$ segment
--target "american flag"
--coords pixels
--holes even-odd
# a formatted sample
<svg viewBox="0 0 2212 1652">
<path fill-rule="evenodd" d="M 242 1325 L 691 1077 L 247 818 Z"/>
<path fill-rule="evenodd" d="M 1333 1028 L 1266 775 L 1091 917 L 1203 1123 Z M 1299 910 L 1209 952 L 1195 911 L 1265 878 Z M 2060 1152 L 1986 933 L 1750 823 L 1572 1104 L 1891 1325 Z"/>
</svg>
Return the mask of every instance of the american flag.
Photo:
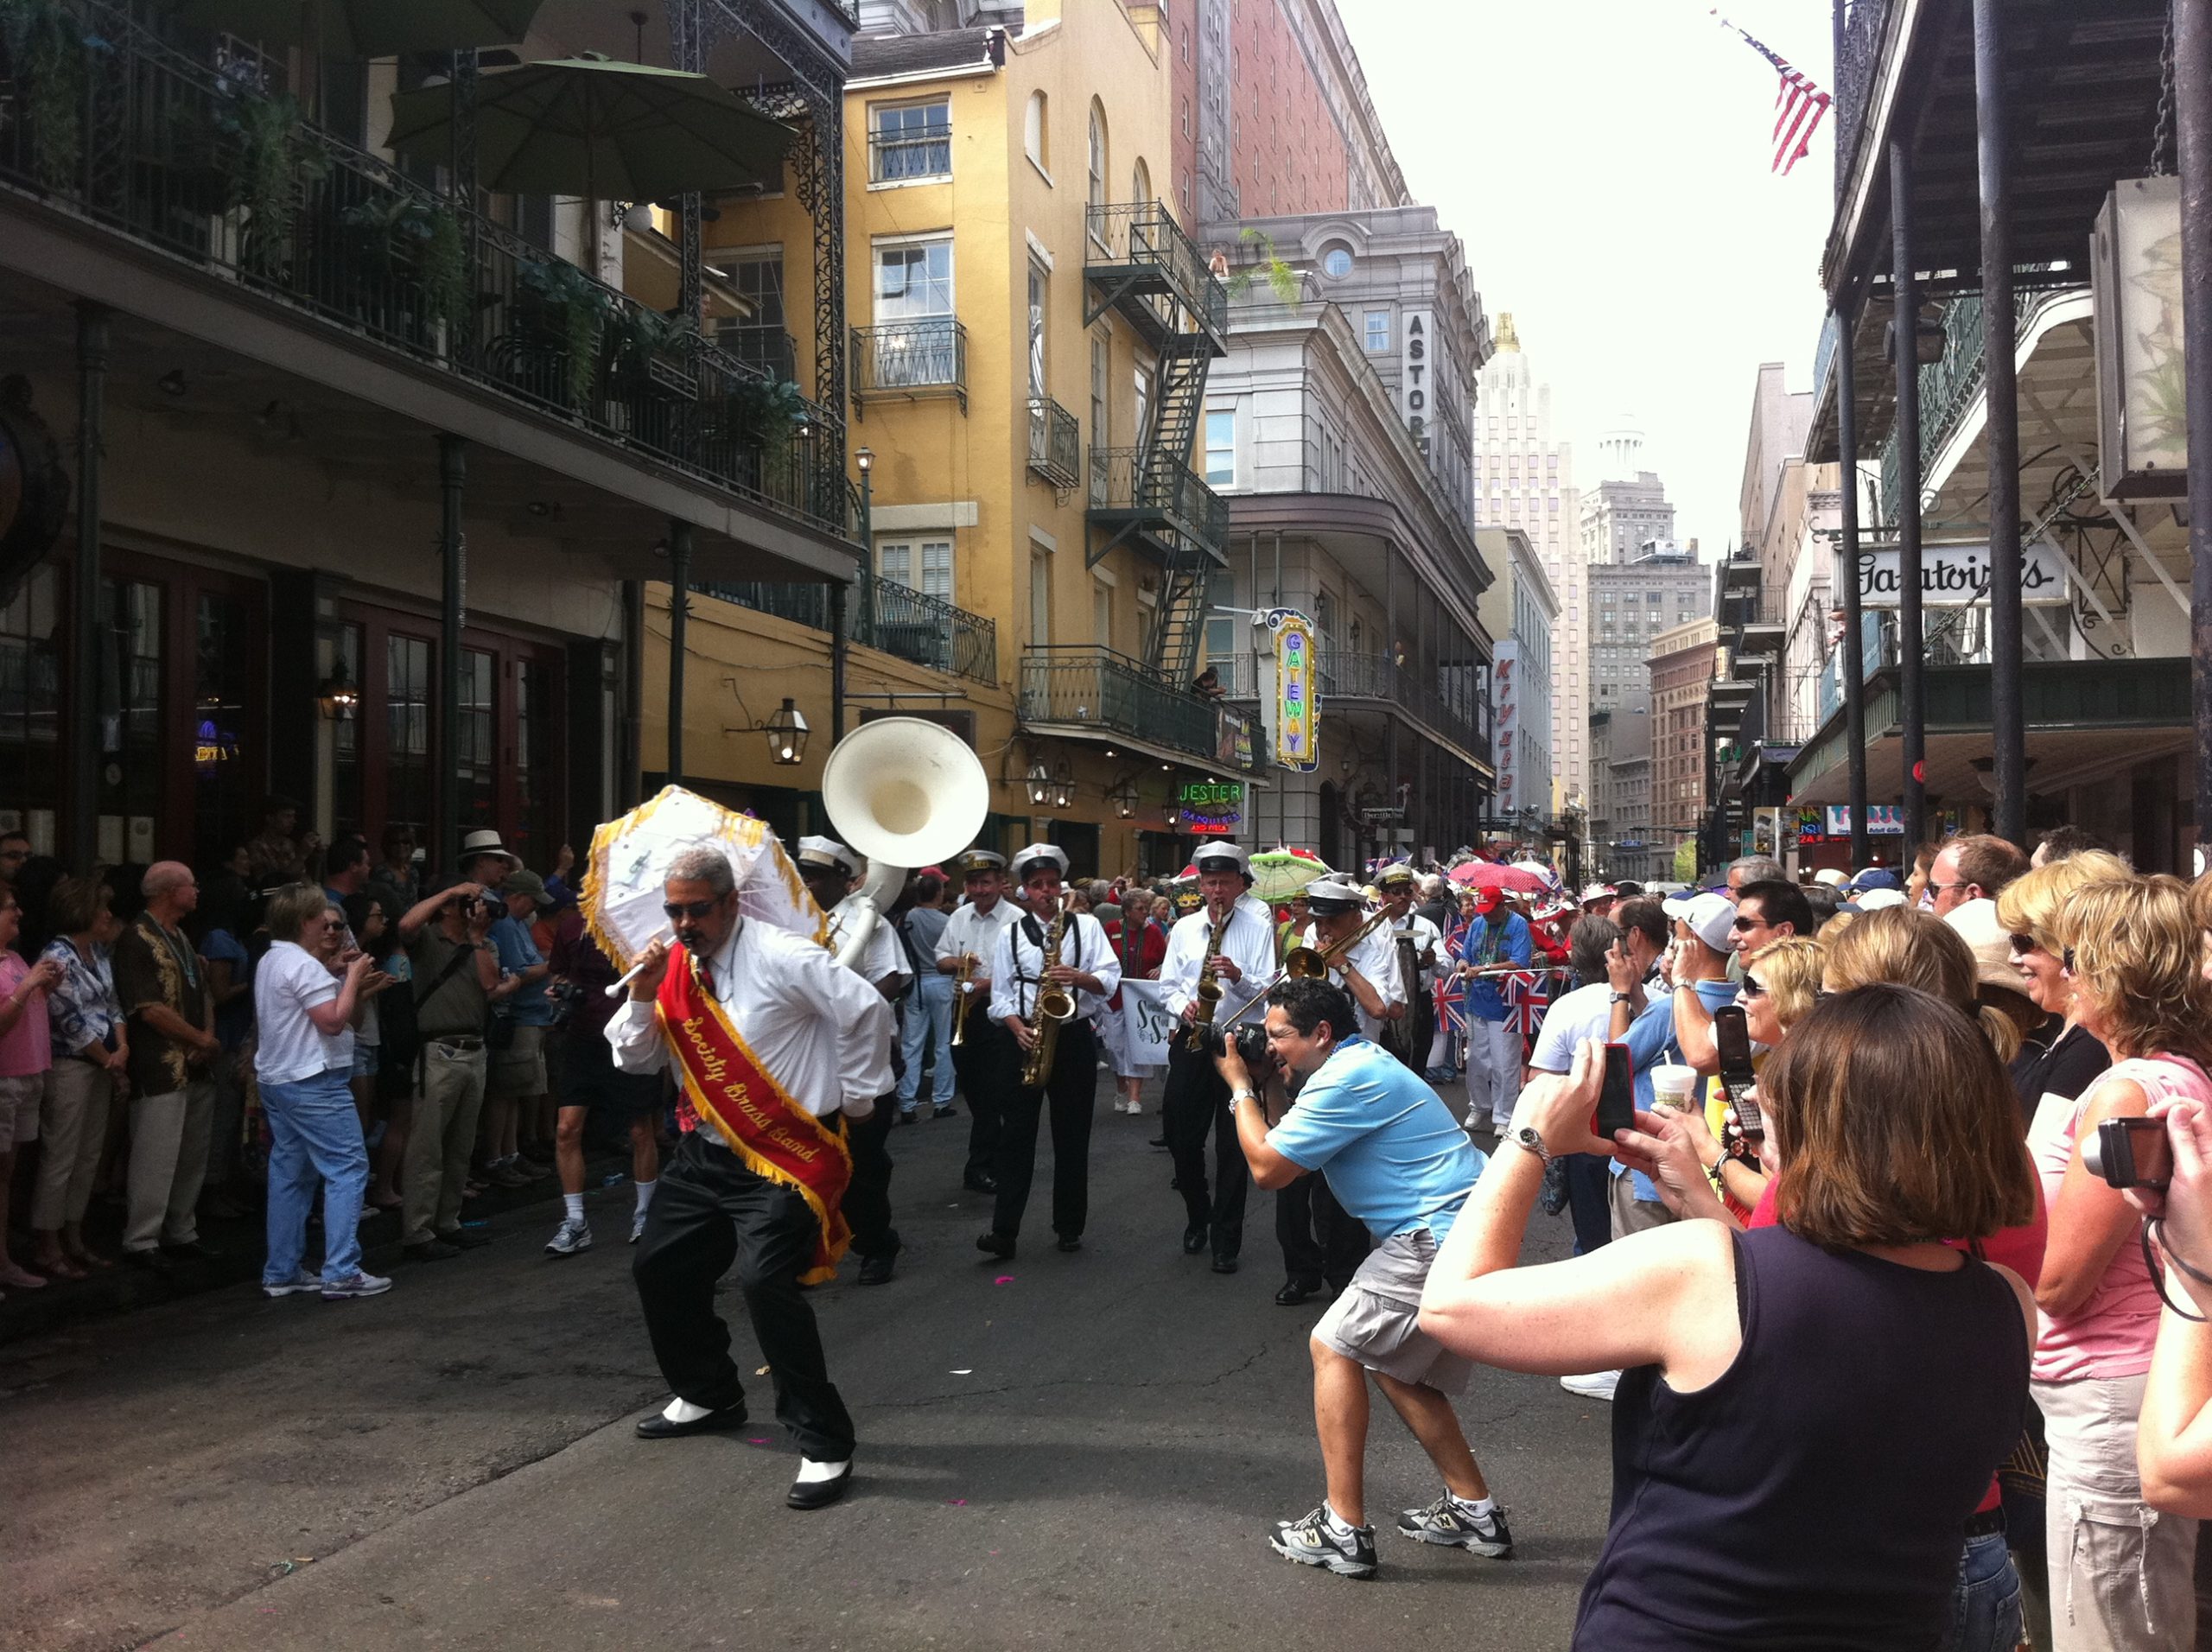
<svg viewBox="0 0 2212 1652">
<path fill-rule="evenodd" d="M 1814 135 L 1832 103 L 1831 95 L 1761 41 L 1717 13 L 1713 12 L 1722 26 L 1734 32 L 1772 66 L 1779 76 L 1775 107 L 1776 116 L 1771 136 L 1774 146 L 1770 171 L 1786 175 L 1808 152 Z"/>
</svg>

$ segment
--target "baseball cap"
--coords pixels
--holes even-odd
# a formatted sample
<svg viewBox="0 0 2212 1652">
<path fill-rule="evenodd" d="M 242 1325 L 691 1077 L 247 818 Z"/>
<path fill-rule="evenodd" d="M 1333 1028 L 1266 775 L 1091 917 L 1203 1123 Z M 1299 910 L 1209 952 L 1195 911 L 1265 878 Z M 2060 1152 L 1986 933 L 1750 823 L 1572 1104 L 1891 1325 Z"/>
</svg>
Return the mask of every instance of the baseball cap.
<svg viewBox="0 0 2212 1652">
<path fill-rule="evenodd" d="M 1728 950 L 1737 907 L 1726 896 L 1707 890 L 1666 899 L 1662 905 L 1667 917 L 1684 922 L 1697 937 L 1713 951 L 1726 954 Z"/>
</svg>

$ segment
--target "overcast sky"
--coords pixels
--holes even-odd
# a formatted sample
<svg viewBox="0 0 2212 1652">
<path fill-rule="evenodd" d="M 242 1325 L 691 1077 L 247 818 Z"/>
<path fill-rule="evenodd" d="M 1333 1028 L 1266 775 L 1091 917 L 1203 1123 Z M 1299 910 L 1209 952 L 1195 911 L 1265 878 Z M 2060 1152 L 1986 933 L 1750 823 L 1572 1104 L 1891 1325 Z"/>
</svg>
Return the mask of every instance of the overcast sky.
<svg viewBox="0 0 2212 1652">
<path fill-rule="evenodd" d="M 1732 540 L 1756 367 L 1764 359 L 1786 362 L 1789 389 L 1808 390 L 1824 306 L 1817 271 L 1833 201 L 1832 117 L 1789 177 L 1769 175 L 1776 73 L 1693 0 L 1337 0 L 1414 200 L 1432 206 L 1465 243 L 1472 277 L 1491 316 L 1510 310 L 1535 378 L 1553 384 L 1554 412 L 1573 444 L 1577 485 L 1597 480 L 1596 436 L 1626 418 L 1646 432 L 1646 457 L 1678 507 L 1677 532 L 1710 558 Z M 1737 0 L 1722 13 L 1828 86 L 1830 8 L 1821 0 Z"/>
</svg>

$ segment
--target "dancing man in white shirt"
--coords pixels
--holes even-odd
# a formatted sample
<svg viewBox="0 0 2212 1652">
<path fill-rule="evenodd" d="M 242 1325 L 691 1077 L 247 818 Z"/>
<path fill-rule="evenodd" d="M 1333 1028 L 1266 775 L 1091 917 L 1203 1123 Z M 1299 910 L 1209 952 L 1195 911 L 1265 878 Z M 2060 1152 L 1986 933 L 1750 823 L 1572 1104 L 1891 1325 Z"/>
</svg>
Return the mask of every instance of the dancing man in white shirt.
<svg viewBox="0 0 2212 1652">
<path fill-rule="evenodd" d="M 1055 958 L 1046 958 L 1044 943 L 1061 904 L 1067 855 L 1056 846 L 1037 843 L 1015 855 L 1012 870 L 1028 897 L 1028 912 L 1001 931 L 988 972 L 993 984 L 990 1013 L 1017 1046 L 1008 1077 L 995 1169 L 995 1205 L 992 1229 L 977 1238 L 977 1249 L 999 1259 L 1012 1259 L 1033 1177 L 1040 1114 L 1049 1108 L 1053 1150 L 1052 1223 L 1061 1251 L 1077 1251 L 1087 1221 L 1088 1153 L 1096 1085 L 1096 1050 L 1092 1022 L 1120 982 L 1120 963 L 1098 921 L 1086 912 L 1069 913 Z M 1030 1026 L 1041 982 L 1058 983 L 1075 995 L 1075 1013 L 1058 1030 L 1052 1065 L 1041 1088 L 1020 1083 L 1020 1065 L 1036 1040 Z"/>
<path fill-rule="evenodd" d="M 955 996 L 953 1013 L 959 1039 L 953 1051 L 955 1070 L 971 1115 L 969 1149 L 963 1184 L 969 1191 L 995 1192 L 995 1169 L 1005 1097 L 1014 1083 L 1018 1064 L 1014 1044 L 990 1010 L 993 983 L 989 975 L 1001 933 L 1023 913 L 1006 895 L 1006 863 L 1002 855 L 976 848 L 958 861 L 966 899 L 947 921 L 936 949 L 935 963 L 940 973 L 957 977 L 964 957 L 969 963 L 968 992 Z"/>
<path fill-rule="evenodd" d="M 1199 847 L 1194 861 L 1204 905 L 1174 924 L 1160 972 L 1164 1007 L 1180 1020 L 1170 1048 L 1164 1105 L 1165 1128 L 1187 1217 L 1181 1245 L 1186 1255 L 1211 1249 L 1213 1272 L 1228 1274 L 1237 1270 L 1249 1174 L 1229 1109 L 1229 1090 L 1215 1065 L 1222 1038 L 1239 1025 L 1256 1024 L 1265 1017 L 1264 989 L 1276 968 L 1274 925 L 1269 908 L 1247 893 L 1252 882 L 1244 850 L 1232 843 L 1209 841 Z M 1226 919 L 1211 966 L 1221 995 L 1215 1007 L 1211 1033 L 1193 1044 L 1192 1026 L 1199 1013 L 1197 988 L 1208 961 L 1208 942 Z M 1210 1191 L 1205 1170 L 1208 1132 L 1214 1137 L 1214 1180 Z"/>
<path fill-rule="evenodd" d="M 680 1081 L 680 1145 L 662 1174 L 632 1269 L 657 1359 L 676 1396 L 666 1409 L 638 1423 L 640 1438 L 665 1439 L 743 1426 L 747 1412 L 727 1325 L 714 1310 L 714 1286 L 734 1266 L 775 1391 L 777 1416 L 798 1439 L 803 1463 L 785 1501 L 798 1509 L 834 1503 L 849 1485 L 855 1438 L 850 1416 L 828 1373 L 817 1323 L 801 1286 L 831 1277 L 850 1236 L 839 1207 L 852 1162 L 839 1115 L 864 1121 L 890 1085 L 891 1009 L 880 993 L 810 938 L 741 917 L 733 867 L 721 850 L 703 846 L 677 855 L 664 881 L 664 909 L 680 949 L 657 940 L 645 950 L 625 1003 L 606 1028 L 618 1068 L 642 1073 L 672 1064 Z"/>
</svg>

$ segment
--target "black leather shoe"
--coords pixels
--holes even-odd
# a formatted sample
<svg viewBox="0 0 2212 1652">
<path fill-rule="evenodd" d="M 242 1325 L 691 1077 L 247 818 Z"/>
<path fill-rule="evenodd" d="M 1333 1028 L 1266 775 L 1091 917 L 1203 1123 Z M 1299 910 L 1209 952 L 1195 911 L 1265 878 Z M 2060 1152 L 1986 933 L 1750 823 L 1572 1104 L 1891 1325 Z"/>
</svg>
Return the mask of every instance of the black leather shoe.
<svg viewBox="0 0 2212 1652">
<path fill-rule="evenodd" d="M 1081 1236 L 1063 1234 L 1058 1236 L 1056 1245 L 1058 1250 L 1065 1253 L 1071 1253 L 1082 1249 L 1083 1241 Z"/>
<path fill-rule="evenodd" d="M 1187 1227 L 1182 1239 L 1182 1250 L 1185 1255 L 1191 1255 L 1198 1254 L 1206 1249 L 1208 1239 L 1207 1231 L 1204 1226 Z"/>
<path fill-rule="evenodd" d="M 849 1463 L 844 1472 L 834 1479 L 808 1482 L 794 1482 L 786 1496 L 787 1507 L 799 1510 L 811 1510 L 826 1507 L 842 1499 L 850 1484 L 852 1474 Z"/>
<path fill-rule="evenodd" d="M 976 1249 L 980 1251 L 1001 1260 L 1011 1260 L 1015 1255 L 1016 1241 L 1014 1236 L 994 1229 L 979 1236 L 976 1242 Z"/>
<path fill-rule="evenodd" d="M 741 1404 L 709 1412 L 709 1415 L 687 1422 L 675 1422 L 658 1413 L 639 1420 L 634 1427 L 637 1436 L 643 1439 L 666 1439 L 736 1428 L 746 1424 L 748 1416 L 744 1406 Z"/>
<path fill-rule="evenodd" d="M 995 1176 L 986 1172 L 975 1172 L 963 1176 L 963 1186 L 967 1191 L 989 1194 L 996 1193 L 997 1185 Z"/>
<path fill-rule="evenodd" d="M 165 1274 L 174 1271 L 176 1264 L 166 1255 L 156 1248 L 140 1250 L 126 1249 L 122 1252 L 123 1258 L 128 1264 L 156 1274 Z"/>
<path fill-rule="evenodd" d="M 896 1253 L 864 1258 L 857 1275 L 858 1282 L 862 1285 L 877 1285 L 890 1281 L 893 1276 Z"/>
<path fill-rule="evenodd" d="M 1167 1137 L 1164 1134 L 1157 1137 L 1149 1139 L 1148 1145 L 1156 1147 L 1165 1147 L 1168 1146 Z"/>
<path fill-rule="evenodd" d="M 458 1227 L 454 1229 L 439 1233 L 435 1236 L 438 1241 L 460 1250 L 474 1249 L 489 1244 L 491 1241 L 488 1234 L 462 1227 Z"/>
<path fill-rule="evenodd" d="M 427 1262 L 447 1259 L 460 1254 L 460 1248 L 440 1239 L 434 1239 L 404 1246 L 402 1253 L 409 1261 Z"/>
<path fill-rule="evenodd" d="M 219 1255 L 219 1252 L 199 1241 L 195 1240 L 180 1243 L 162 1242 L 159 1248 L 161 1253 L 173 1259 L 185 1261 L 212 1259 Z"/>
<path fill-rule="evenodd" d="M 1214 1255 L 1211 1270 L 1218 1274 L 1228 1274 L 1236 1273 L 1240 1266 L 1236 1256 L 1218 1255 Z"/>
<path fill-rule="evenodd" d="M 1273 1299 L 1277 1306 L 1297 1306 L 1319 1293 L 1322 1287 L 1319 1281 L 1290 1278 L 1276 1293 Z"/>
</svg>

